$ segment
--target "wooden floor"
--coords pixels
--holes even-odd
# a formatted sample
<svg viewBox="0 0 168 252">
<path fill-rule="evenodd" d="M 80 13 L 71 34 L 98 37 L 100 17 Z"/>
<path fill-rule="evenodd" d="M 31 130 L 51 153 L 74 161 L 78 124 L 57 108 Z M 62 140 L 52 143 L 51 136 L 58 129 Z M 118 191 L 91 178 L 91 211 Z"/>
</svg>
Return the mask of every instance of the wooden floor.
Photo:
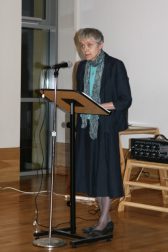
<svg viewBox="0 0 168 252">
<path fill-rule="evenodd" d="M 45 230 L 49 223 L 48 219 L 49 213 L 48 207 L 49 203 L 49 198 L 47 193 L 43 192 L 36 198 L 34 194 L 30 194 L 29 192 L 38 191 L 41 183 L 41 176 L 34 176 L 30 177 L 22 177 L 19 184 L 10 183 L 7 185 L 0 185 L 0 222 L 1 226 L 0 231 L 0 252 L 29 252 L 34 251 L 38 252 L 43 251 L 48 251 L 48 249 L 35 246 L 32 244 L 35 239 L 33 234 L 36 228 L 33 224 L 39 223 L 38 230 Z M 115 226 L 113 241 L 102 241 L 81 245 L 76 248 L 72 248 L 70 241 L 67 237 L 60 237 L 66 242 L 65 246 L 53 249 L 53 251 L 72 251 L 109 252 L 113 251 L 118 252 L 168 252 L 168 215 L 161 213 L 152 211 L 142 210 L 134 208 L 126 208 L 126 212 L 118 214 L 117 209 L 117 202 L 115 201 L 112 205 L 111 215 Z M 55 182 L 53 201 L 53 227 L 64 227 L 69 226 L 69 208 L 66 203 L 63 195 L 66 194 L 67 186 L 67 179 L 63 176 L 57 176 Z M 81 231 L 82 228 L 93 224 L 98 217 L 95 207 L 92 205 L 77 203 L 76 206 L 77 210 L 76 214 L 77 234 L 82 234 Z M 135 190 L 133 194 L 136 199 L 143 201 L 151 201 L 160 204 L 161 200 L 161 194 L 147 190 Z M 48 180 L 44 177 L 41 190 L 48 190 L 49 184 Z M 36 204 L 38 207 L 38 217 L 36 209 Z M 58 239 L 58 236 L 52 236 L 57 239 Z M 16 188 L 22 191 L 14 190 Z M 28 193 L 23 193 L 23 191 Z"/>
</svg>

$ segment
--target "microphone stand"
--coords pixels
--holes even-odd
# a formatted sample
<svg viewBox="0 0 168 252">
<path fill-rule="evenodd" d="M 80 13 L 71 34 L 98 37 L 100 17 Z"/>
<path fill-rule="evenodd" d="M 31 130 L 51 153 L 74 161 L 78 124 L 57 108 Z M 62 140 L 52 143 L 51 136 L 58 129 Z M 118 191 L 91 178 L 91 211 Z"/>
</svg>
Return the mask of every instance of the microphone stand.
<svg viewBox="0 0 168 252">
<path fill-rule="evenodd" d="M 53 207 L 53 192 L 54 176 L 55 160 L 56 142 L 56 103 L 57 85 L 57 81 L 59 72 L 59 68 L 55 68 L 54 71 L 55 84 L 54 89 L 54 105 L 53 120 L 52 139 L 52 157 L 51 176 L 50 195 L 49 215 L 49 226 L 48 237 L 46 238 L 40 238 L 36 239 L 33 241 L 33 245 L 41 247 L 49 248 L 60 247 L 65 245 L 65 241 L 59 238 L 52 237 L 52 225 Z"/>
<path fill-rule="evenodd" d="M 72 247 L 86 243 L 96 242 L 97 241 L 104 240 L 108 241 L 112 239 L 113 235 L 110 233 L 111 234 L 102 235 L 94 237 L 89 236 L 85 237 L 76 234 L 76 213 L 75 190 L 75 107 L 78 102 L 75 98 L 71 98 L 66 101 L 70 106 L 70 186 L 70 227 L 66 228 L 58 229 L 54 229 L 52 230 L 52 234 L 55 234 L 68 237 L 70 238 L 74 238 L 71 242 Z M 48 231 L 40 232 L 33 234 L 37 237 L 49 234 L 49 238 L 44 238 L 38 239 L 37 243 L 35 240 L 34 245 L 35 245 L 52 248 L 62 246 L 66 243 L 62 240 L 51 238 L 51 234 L 52 214 L 52 203 L 53 181 L 53 175 L 54 165 L 55 153 L 55 149 L 56 129 L 55 131 L 56 123 L 56 85 L 55 83 L 54 105 L 55 105 L 54 109 L 55 109 L 54 115 L 53 128 L 52 137 L 53 141 L 52 156 L 53 165 L 52 166 L 52 180 L 51 184 L 50 205 L 50 222 L 49 233 Z M 58 74 L 58 70 L 59 69 L 55 70 L 54 76 L 57 78 Z M 81 106 L 83 106 L 83 103 L 81 103 Z"/>
</svg>

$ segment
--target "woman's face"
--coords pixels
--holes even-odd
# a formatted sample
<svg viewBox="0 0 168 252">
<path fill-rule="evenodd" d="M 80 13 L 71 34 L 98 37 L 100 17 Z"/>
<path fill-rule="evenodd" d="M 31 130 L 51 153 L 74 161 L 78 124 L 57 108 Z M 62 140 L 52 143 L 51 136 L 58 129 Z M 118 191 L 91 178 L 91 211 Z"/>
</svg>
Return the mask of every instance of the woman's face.
<svg viewBox="0 0 168 252">
<path fill-rule="evenodd" d="M 97 43 L 94 38 L 85 38 L 87 39 L 82 39 L 78 42 L 80 42 L 80 48 L 85 59 L 88 60 L 92 60 L 92 61 L 96 59 L 96 58 L 99 54 L 103 46 L 103 45 L 102 41 L 101 43 Z"/>
</svg>

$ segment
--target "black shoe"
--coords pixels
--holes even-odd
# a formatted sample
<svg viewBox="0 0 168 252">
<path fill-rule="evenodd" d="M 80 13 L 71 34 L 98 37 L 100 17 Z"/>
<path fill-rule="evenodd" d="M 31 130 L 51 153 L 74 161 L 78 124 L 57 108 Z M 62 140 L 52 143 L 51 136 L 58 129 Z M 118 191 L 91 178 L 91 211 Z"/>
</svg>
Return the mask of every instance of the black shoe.
<svg viewBox="0 0 168 252">
<path fill-rule="evenodd" d="M 83 228 L 82 231 L 87 234 L 89 234 L 94 230 L 95 226 L 91 226 L 89 227 Z"/>
<path fill-rule="evenodd" d="M 112 221 L 111 221 L 107 223 L 106 227 L 102 230 L 98 230 L 94 229 L 92 231 L 91 230 L 89 234 L 94 237 L 96 236 L 100 236 L 112 233 L 114 228 L 114 225 Z"/>
</svg>

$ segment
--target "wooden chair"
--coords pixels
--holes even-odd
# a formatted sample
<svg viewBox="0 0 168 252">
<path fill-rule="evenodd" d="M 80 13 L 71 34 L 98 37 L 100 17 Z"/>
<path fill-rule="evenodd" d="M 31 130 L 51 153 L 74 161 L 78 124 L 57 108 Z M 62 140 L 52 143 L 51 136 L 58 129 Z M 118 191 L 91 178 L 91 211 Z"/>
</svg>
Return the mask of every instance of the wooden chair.
<svg viewBox="0 0 168 252">
<path fill-rule="evenodd" d="M 167 204 L 168 202 L 168 180 L 167 176 L 168 170 L 168 164 L 162 163 L 153 162 L 137 160 L 128 158 L 126 162 L 125 162 L 124 158 L 124 154 L 122 149 L 120 149 L 121 157 L 121 164 L 122 164 L 121 168 L 123 176 L 123 181 L 125 196 L 121 200 L 119 204 L 118 211 L 124 211 L 125 207 L 125 206 L 141 208 L 152 210 L 154 210 L 164 212 L 168 212 L 168 208 L 165 206 L 157 206 L 149 204 L 145 204 L 134 202 L 132 200 L 131 195 L 132 189 L 139 188 L 145 188 L 162 191 L 163 200 L 163 204 Z M 150 172 L 153 170 L 157 171 L 159 178 L 159 179 L 158 183 L 145 182 L 137 180 L 132 180 L 132 175 L 135 169 L 138 169 L 136 168 L 140 168 L 141 172 L 144 169 Z M 136 128 L 135 130 L 129 129 L 120 133 L 120 135 L 135 134 L 151 134 L 155 135 L 159 134 L 159 129 L 157 128 L 146 128 L 145 130 L 143 129 L 138 130 L 138 132 Z"/>
<path fill-rule="evenodd" d="M 168 208 L 165 206 L 157 206 L 149 204 L 145 204 L 134 202 L 131 199 L 131 192 L 132 187 L 137 188 L 135 187 L 141 188 L 145 188 L 162 191 L 163 200 L 163 204 L 167 204 L 168 202 L 168 180 L 167 176 L 168 168 L 168 164 L 162 163 L 143 161 L 131 159 L 127 160 L 126 168 L 123 181 L 124 186 L 125 196 L 120 202 L 119 204 L 118 211 L 124 211 L 126 205 L 127 206 L 140 208 L 159 211 L 168 213 Z M 157 170 L 159 174 L 159 181 L 156 185 L 156 183 L 144 182 L 140 182 L 137 180 L 132 181 L 131 178 L 131 173 L 133 172 L 134 168 L 138 168 L 136 167 L 143 168 L 144 168 L 148 170 L 153 169 Z"/>
</svg>

